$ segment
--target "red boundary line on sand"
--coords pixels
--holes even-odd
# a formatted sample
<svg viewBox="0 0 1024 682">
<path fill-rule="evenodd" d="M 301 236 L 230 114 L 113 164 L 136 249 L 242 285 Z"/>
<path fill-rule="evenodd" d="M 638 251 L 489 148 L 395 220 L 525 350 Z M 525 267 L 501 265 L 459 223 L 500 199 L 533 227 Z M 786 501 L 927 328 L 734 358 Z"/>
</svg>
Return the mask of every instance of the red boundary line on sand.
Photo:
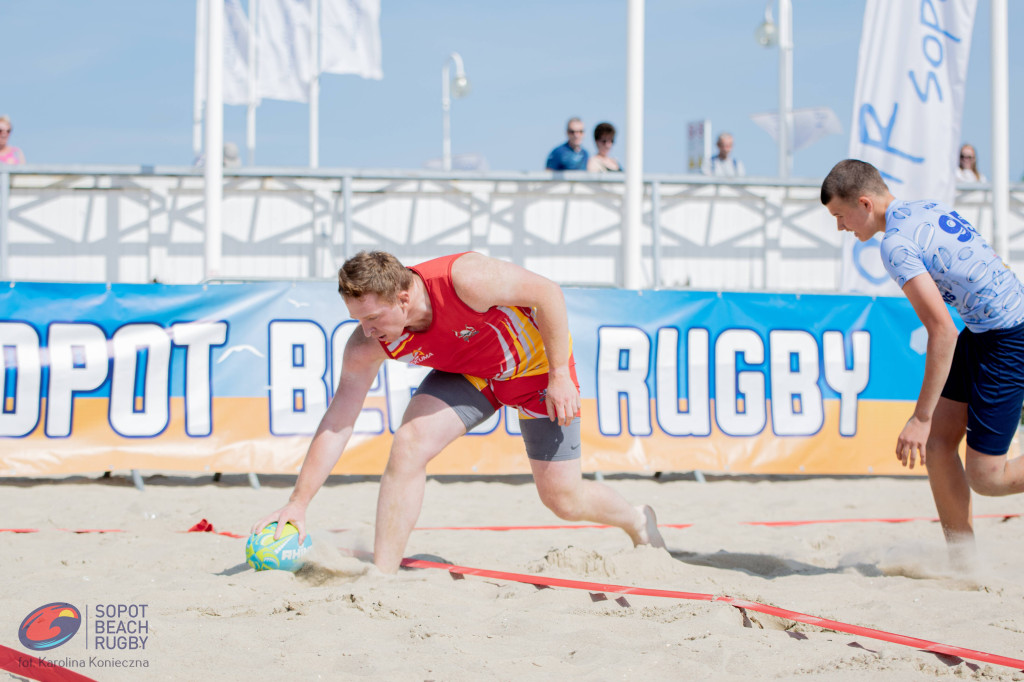
<svg viewBox="0 0 1024 682">
<path fill-rule="evenodd" d="M 51 663 L 0 644 L 0 669 L 8 671 L 16 675 L 41 682 L 96 682 L 95 680 L 69 669 Z"/>
<path fill-rule="evenodd" d="M 938 517 L 909 517 L 905 518 L 865 518 L 776 521 L 744 521 L 738 523 L 746 525 L 775 527 L 840 523 L 903 523 L 917 521 L 939 522 Z M 476 531 L 550 530 L 557 529 L 606 529 L 612 526 L 593 524 L 566 524 L 562 525 L 458 526 L 417 527 L 413 530 L 422 531 L 459 530 Z M 974 515 L 974 519 L 995 518 L 1004 520 L 1020 517 L 1018 513 Z M 694 523 L 672 524 L 658 523 L 659 528 L 683 529 L 693 527 Z M 352 529 L 338 528 L 328 532 L 346 532 Z"/>
<path fill-rule="evenodd" d="M 401 561 L 404 567 L 442 569 L 458 575 L 472 575 L 549 587 L 559 587 L 596 592 L 607 592 L 710 602 L 722 602 L 737 608 L 750 610 L 827 629 L 917 648 L 928 652 L 941 654 L 1024 670 L 1024 660 L 1017 659 L 865 627 L 845 623 L 727 596 L 597 583 L 474 568 L 417 559 L 406 558 Z"/>
<path fill-rule="evenodd" d="M 939 517 L 909 517 L 907 518 L 841 519 L 830 519 L 799 521 L 753 521 L 741 522 L 746 525 L 765 526 L 792 526 L 818 524 L 875 522 L 882 523 L 903 523 L 917 521 L 939 522 Z M 1020 517 L 1019 513 L 1008 513 L 1006 514 L 993 514 L 975 515 L 973 519 L 992 518 L 998 518 L 1004 520 Z"/>
<path fill-rule="evenodd" d="M 868 518 L 773 521 L 744 521 L 738 523 L 745 525 L 775 527 L 843 523 L 904 523 L 916 521 L 939 522 L 938 517 L 909 517 L 905 518 Z M 606 529 L 612 526 L 597 524 L 553 524 L 555 525 L 456 526 L 416 527 L 416 531 L 499 531 L 581 529 Z M 59 528 L 55 530 L 80 534 L 89 533 L 113 533 L 128 532 L 122 529 L 79 529 Z M 993 518 L 1005 520 L 1021 517 L 1019 513 L 974 515 L 974 519 Z M 209 530 L 197 528 L 198 524 L 190 531 L 178 532 L 209 532 L 235 538 L 243 538 L 248 536 L 230 532 Z M 34 528 L 0 528 L 0 532 L 9 532 L 19 534 L 41 532 Z M 659 522 L 658 528 L 686 529 L 696 525 L 691 523 L 668 524 Z M 346 532 L 352 529 L 338 528 L 328 532 Z"/>
<path fill-rule="evenodd" d="M 473 526 L 469 527 L 457 526 L 419 527 L 414 529 L 418 531 L 463 530 L 496 531 L 533 530 L 574 529 L 604 529 L 613 528 L 613 526 L 597 524 L 567 524 L 565 525 L 534 525 L 512 526 Z M 658 524 L 658 527 L 684 529 L 690 527 L 694 524 Z M 337 529 L 330 532 L 340 532 L 348 529 Z"/>
</svg>

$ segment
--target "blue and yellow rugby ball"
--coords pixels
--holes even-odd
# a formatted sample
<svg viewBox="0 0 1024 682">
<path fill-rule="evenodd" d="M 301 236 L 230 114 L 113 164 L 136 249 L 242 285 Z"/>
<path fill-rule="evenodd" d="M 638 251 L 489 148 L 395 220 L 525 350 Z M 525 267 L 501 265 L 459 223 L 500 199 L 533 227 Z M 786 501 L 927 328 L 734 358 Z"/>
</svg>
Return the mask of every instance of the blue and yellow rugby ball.
<svg viewBox="0 0 1024 682">
<path fill-rule="evenodd" d="M 311 537 L 307 534 L 302 545 L 298 541 L 298 529 L 290 523 L 286 524 L 278 540 L 273 540 L 278 523 L 274 522 L 267 526 L 259 533 L 250 535 L 246 545 L 246 562 L 257 571 L 276 569 L 294 572 L 303 566 L 305 556 L 312 544 Z"/>
</svg>

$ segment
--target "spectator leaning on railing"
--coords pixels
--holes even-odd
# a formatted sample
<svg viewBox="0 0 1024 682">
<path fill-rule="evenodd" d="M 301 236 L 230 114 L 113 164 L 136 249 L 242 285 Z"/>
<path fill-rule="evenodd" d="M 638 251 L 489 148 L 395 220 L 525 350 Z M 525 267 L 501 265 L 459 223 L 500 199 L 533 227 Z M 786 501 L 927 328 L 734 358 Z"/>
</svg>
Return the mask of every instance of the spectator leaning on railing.
<svg viewBox="0 0 1024 682">
<path fill-rule="evenodd" d="M 956 179 L 960 182 L 986 182 L 986 178 L 978 171 L 977 162 L 977 153 L 974 147 L 969 144 L 963 144 L 959 153 L 959 163 L 956 173 Z"/>
<path fill-rule="evenodd" d="M 25 163 L 25 156 L 19 148 L 9 145 L 9 138 L 13 131 L 13 127 L 10 118 L 3 114 L 0 118 L 0 164 L 16 165 Z"/>
<path fill-rule="evenodd" d="M 594 136 L 597 152 L 594 156 L 590 156 L 587 166 L 587 170 L 596 172 L 621 171 L 622 167 L 617 160 L 610 156 L 610 152 L 615 140 L 616 131 L 612 123 L 602 122 L 595 127 Z"/>
<path fill-rule="evenodd" d="M 585 130 L 582 121 L 577 117 L 573 117 L 568 122 L 567 131 L 568 141 L 552 150 L 547 159 L 546 169 L 555 171 L 576 170 L 587 170 L 589 154 L 582 146 Z"/>
<path fill-rule="evenodd" d="M 734 156 L 732 152 L 734 142 L 733 137 L 730 133 L 724 132 L 718 136 L 716 143 L 719 153 L 711 158 L 709 166 L 705 171 L 706 174 L 723 177 L 740 177 L 745 175 L 745 169 L 743 163 Z"/>
</svg>

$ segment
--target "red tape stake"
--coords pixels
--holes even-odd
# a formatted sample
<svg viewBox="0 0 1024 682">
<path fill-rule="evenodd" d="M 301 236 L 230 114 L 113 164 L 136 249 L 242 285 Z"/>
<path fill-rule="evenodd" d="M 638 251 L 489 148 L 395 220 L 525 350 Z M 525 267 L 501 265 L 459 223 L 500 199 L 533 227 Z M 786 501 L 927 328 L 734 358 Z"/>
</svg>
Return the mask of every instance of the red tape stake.
<svg viewBox="0 0 1024 682">
<path fill-rule="evenodd" d="M 714 601 L 827 629 L 917 648 L 933 653 L 937 653 L 1024 670 L 1024 661 L 998 655 L 845 623 L 727 596 L 595 583 L 466 567 L 417 559 L 406 558 L 401 561 L 404 567 L 442 569 L 451 572 L 549 587 L 560 587 L 597 592 L 608 592 L 701 601 Z"/>
<path fill-rule="evenodd" d="M 37 529 L 21 528 L 0 528 L 0 532 L 25 533 L 36 533 L 40 531 Z"/>
<path fill-rule="evenodd" d="M 0 669 L 8 671 L 17 676 L 43 682 L 96 682 L 93 678 L 89 678 L 74 671 L 26 654 L 0 644 Z"/>
<path fill-rule="evenodd" d="M 204 518 L 199 522 L 191 527 L 187 532 L 208 532 L 234 538 L 243 538 L 248 536 L 222 531 L 216 531 L 212 523 L 211 523 Z"/>
</svg>

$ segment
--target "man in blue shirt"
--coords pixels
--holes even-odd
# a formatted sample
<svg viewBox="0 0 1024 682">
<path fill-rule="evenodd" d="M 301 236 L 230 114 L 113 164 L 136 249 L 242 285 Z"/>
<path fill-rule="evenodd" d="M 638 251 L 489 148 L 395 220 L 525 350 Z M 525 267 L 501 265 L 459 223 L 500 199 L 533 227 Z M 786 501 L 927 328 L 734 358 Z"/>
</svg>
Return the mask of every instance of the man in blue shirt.
<svg viewBox="0 0 1024 682">
<path fill-rule="evenodd" d="M 916 456 L 926 468 L 940 520 L 954 560 L 963 565 L 973 556 L 974 539 L 971 508 L 971 490 L 983 495 L 1000 496 L 1024 491 L 1024 458 L 1006 455 L 1020 421 L 1024 392 L 1024 287 L 978 232 L 952 208 L 938 201 L 901 201 L 892 195 L 874 165 L 848 158 L 835 166 L 822 184 L 821 201 L 836 219 L 838 230 L 852 232 L 862 242 L 884 231 L 880 249 L 884 267 L 902 289 L 928 332 L 924 377 L 914 412 L 898 437 L 896 455 L 903 465 L 913 469 Z M 956 308 L 966 327 L 959 335 L 946 303 Z M 965 466 L 957 451 L 966 434 Z"/>
<path fill-rule="evenodd" d="M 546 169 L 558 171 L 571 170 L 586 170 L 589 154 L 582 146 L 585 130 L 582 122 L 579 118 L 575 117 L 569 120 L 567 128 L 568 141 L 552 150 L 547 159 Z"/>
</svg>

